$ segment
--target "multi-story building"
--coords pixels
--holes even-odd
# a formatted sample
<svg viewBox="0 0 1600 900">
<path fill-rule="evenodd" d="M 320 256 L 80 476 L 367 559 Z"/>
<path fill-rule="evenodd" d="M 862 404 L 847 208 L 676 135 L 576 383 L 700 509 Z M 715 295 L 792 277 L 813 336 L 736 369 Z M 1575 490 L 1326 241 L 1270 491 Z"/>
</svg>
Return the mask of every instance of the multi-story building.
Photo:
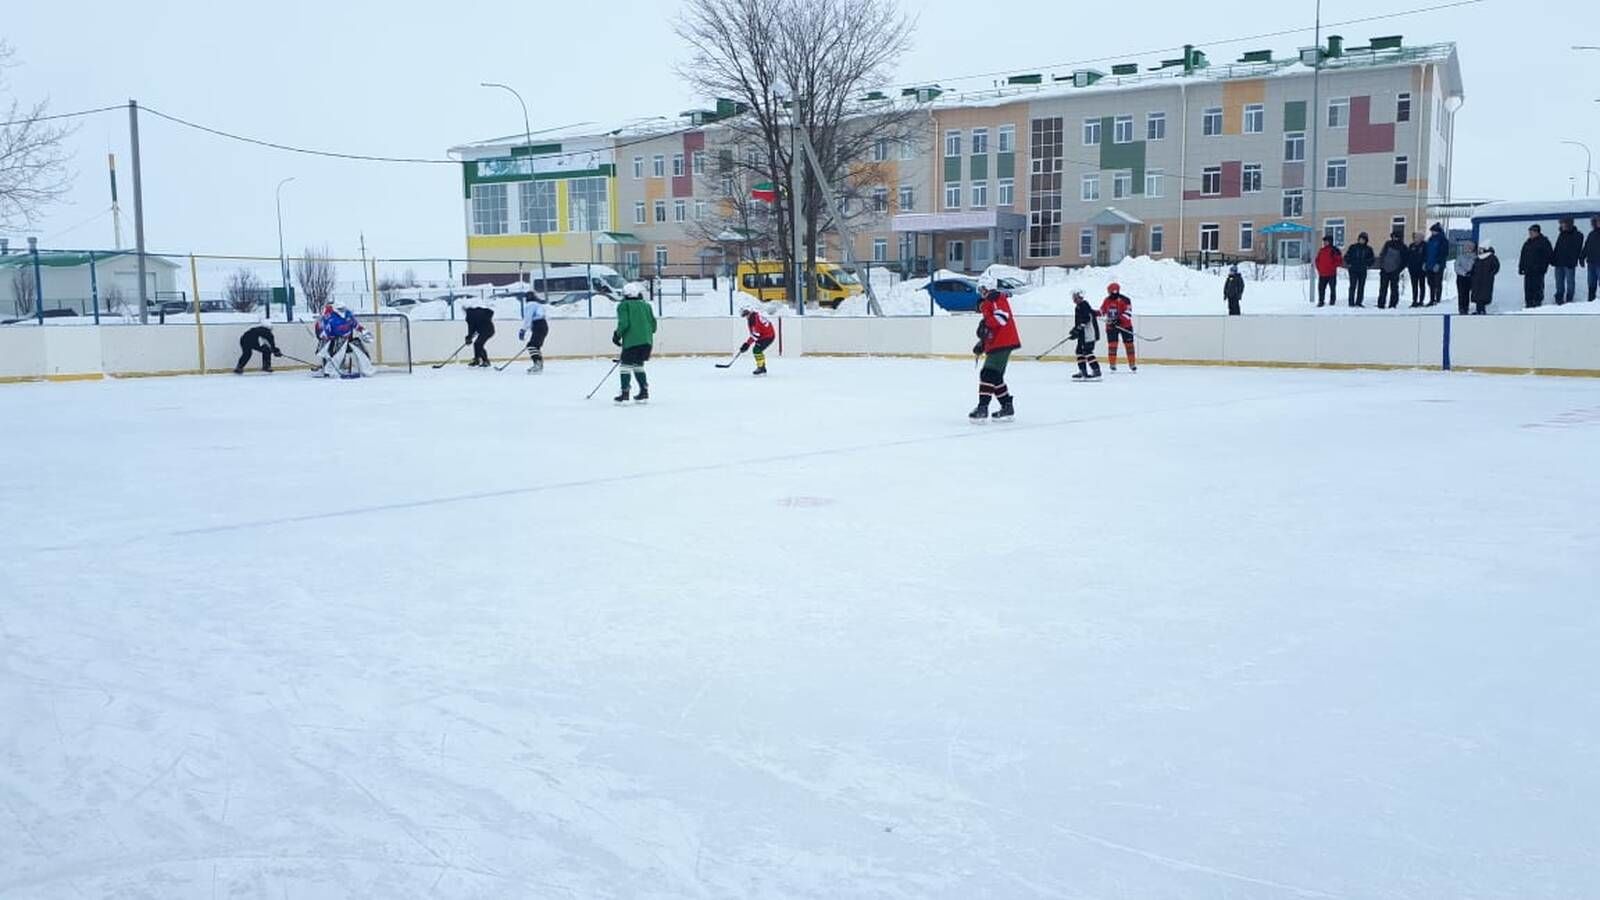
<svg viewBox="0 0 1600 900">
<path fill-rule="evenodd" d="M 853 225 L 856 260 L 979 271 L 995 261 L 1025 266 L 1109 263 L 1132 253 L 1187 260 L 1197 254 L 1254 259 L 1305 259 L 1320 232 L 1347 246 L 1363 230 L 1377 243 L 1392 230 L 1421 231 L 1428 206 L 1449 198 L 1452 121 L 1464 95 L 1455 45 L 1406 46 L 1400 37 L 1373 38 L 1368 46 L 1346 47 L 1338 36 L 1284 60 L 1256 50 L 1229 64 L 1212 64 L 1195 48 L 1148 70 L 1131 63 L 1055 76 L 1022 73 L 987 91 L 957 94 L 926 88 L 906 92 L 914 126 L 908 139 L 874 143 L 856 173 L 873 179 Z M 634 274 L 725 266 L 740 236 L 706 226 L 732 196 L 750 187 L 730 155 L 741 152 L 718 121 L 741 111 L 723 100 L 717 110 L 683 114 L 689 118 L 524 147 L 513 139 L 455 149 L 464 160 L 471 270 L 507 272 L 509 261 L 534 259 L 536 228 L 545 228 L 546 255 L 621 263 Z M 604 214 L 574 217 L 570 197 L 579 181 Z M 876 93 L 863 99 L 862 116 L 896 102 Z M 839 236 L 825 240 L 831 256 L 840 254 Z"/>
</svg>

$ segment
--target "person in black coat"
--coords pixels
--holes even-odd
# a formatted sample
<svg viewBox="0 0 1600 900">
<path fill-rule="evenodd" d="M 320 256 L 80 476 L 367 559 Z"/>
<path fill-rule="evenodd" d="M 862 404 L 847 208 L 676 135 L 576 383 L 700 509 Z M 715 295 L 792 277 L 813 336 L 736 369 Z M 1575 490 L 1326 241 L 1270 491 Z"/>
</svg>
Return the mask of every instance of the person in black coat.
<svg viewBox="0 0 1600 900">
<path fill-rule="evenodd" d="M 242 374 L 254 353 L 260 352 L 262 357 L 262 371 L 270 373 L 272 369 L 272 358 L 283 355 L 276 345 L 272 329 L 265 325 L 258 325 L 245 331 L 239 341 L 241 355 L 234 369 L 234 374 Z"/>
<path fill-rule="evenodd" d="M 1232 265 L 1224 285 L 1224 294 L 1228 309 L 1228 315 L 1233 316 L 1241 315 L 1240 303 L 1245 289 L 1245 282 L 1243 276 L 1239 273 L 1237 265 Z"/>
<path fill-rule="evenodd" d="M 1378 259 L 1378 264 L 1380 271 L 1380 292 L 1378 308 L 1384 310 L 1386 297 L 1390 309 L 1397 308 L 1400 294 L 1400 276 L 1406 271 L 1408 251 L 1401 231 L 1396 230 L 1384 245 Z"/>
<path fill-rule="evenodd" d="M 1500 270 L 1500 264 L 1492 245 L 1486 241 L 1479 247 L 1479 255 L 1471 270 L 1471 299 L 1475 309 L 1473 314 L 1480 315 L 1485 314 L 1486 308 L 1492 301 L 1495 279 Z"/>
<path fill-rule="evenodd" d="M 1557 305 L 1563 305 L 1570 300 L 1576 302 L 1576 269 L 1581 260 L 1583 248 L 1583 237 L 1577 230 L 1572 218 L 1564 218 L 1559 221 L 1558 236 L 1554 244 L 1551 261 L 1551 265 L 1555 272 L 1555 301 Z"/>
<path fill-rule="evenodd" d="M 1425 265 L 1426 253 L 1426 243 L 1421 233 L 1413 233 L 1411 242 L 1406 249 L 1406 267 L 1410 282 L 1412 297 L 1411 307 L 1421 307 L 1426 303 Z"/>
<path fill-rule="evenodd" d="M 1544 294 L 1544 280 L 1551 263 L 1553 248 L 1549 239 L 1542 235 L 1542 228 L 1537 224 L 1532 224 L 1528 230 L 1529 236 L 1522 248 L 1519 260 L 1518 273 L 1524 277 L 1525 308 L 1536 308 L 1542 306 Z"/>
<path fill-rule="evenodd" d="M 1593 216 L 1590 223 L 1591 228 L 1583 246 L 1582 258 L 1587 270 L 1587 302 L 1594 302 L 1597 295 L 1597 287 L 1600 287 L 1600 216 Z"/>
<path fill-rule="evenodd" d="M 473 343 L 473 360 L 468 366 L 475 367 L 488 367 L 490 363 L 485 344 L 496 333 L 493 321 L 494 311 L 491 307 L 475 306 L 466 308 L 465 315 L 468 331 L 465 341 Z"/>
<path fill-rule="evenodd" d="M 1364 307 L 1364 291 L 1368 273 L 1375 261 L 1375 254 L 1369 243 L 1369 235 L 1365 232 L 1361 232 L 1356 243 L 1351 245 L 1344 256 L 1344 263 L 1349 272 L 1349 288 L 1347 305 L 1351 307 Z"/>
</svg>

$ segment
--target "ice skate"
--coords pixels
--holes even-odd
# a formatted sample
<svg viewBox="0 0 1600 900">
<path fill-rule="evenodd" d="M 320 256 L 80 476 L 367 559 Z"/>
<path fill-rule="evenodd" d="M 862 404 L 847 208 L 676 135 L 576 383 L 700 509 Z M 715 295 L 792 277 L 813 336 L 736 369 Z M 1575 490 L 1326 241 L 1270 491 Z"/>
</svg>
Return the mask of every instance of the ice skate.
<svg viewBox="0 0 1600 900">
<path fill-rule="evenodd" d="M 648 388 L 641 387 L 633 402 L 642 404 L 647 402 L 649 398 L 649 393 Z"/>
<path fill-rule="evenodd" d="M 1010 395 L 1000 398 L 1000 409 L 994 413 L 992 418 L 996 420 L 1007 420 L 1012 418 L 1014 414 L 1013 398 Z"/>
<path fill-rule="evenodd" d="M 752 374 L 756 376 L 763 376 L 767 374 L 767 370 L 764 365 L 760 366 L 753 370 Z"/>
<path fill-rule="evenodd" d="M 989 419 L 990 415 L 987 404 L 981 403 L 970 412 L 968 417 L 971 422 L 978 423 L 983 422 Z"/>
<path fill-rule="evenodd" d="M 630 392 L 625 389 L 613 398 L 614 403 L 621 405 L 627 403 L 630 399 Z"/>
</svg>

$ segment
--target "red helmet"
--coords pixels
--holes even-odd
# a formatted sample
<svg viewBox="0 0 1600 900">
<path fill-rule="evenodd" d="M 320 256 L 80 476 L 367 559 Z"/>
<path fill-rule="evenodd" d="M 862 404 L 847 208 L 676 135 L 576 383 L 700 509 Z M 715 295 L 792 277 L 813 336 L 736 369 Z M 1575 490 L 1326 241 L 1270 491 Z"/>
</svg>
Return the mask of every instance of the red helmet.
<svg viewBox="0 0 1600 900">
<path fill-rule="evenodd" d="M 1108 286 L 1107 290 L 1109 294 L 1121 294 L 1121 289 L 1120 284 L 1116 282 L 1112 282 Z"/>
</svg>

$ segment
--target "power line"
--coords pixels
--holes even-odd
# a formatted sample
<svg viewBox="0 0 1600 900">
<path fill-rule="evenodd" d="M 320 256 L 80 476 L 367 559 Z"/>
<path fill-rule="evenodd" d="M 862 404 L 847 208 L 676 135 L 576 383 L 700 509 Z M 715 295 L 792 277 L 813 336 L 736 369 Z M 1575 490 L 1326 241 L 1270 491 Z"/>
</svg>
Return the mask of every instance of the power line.
<svg viewBox="0 0 1600 900">
<path fill-rule="evenodd" d="M 45 121 L 79 117 L 111 111 L 126 109 L 125 105 L 120 104 L 104 107 L 61 113 L 44 115 L 8 121 L 0 122 L 0 127 L 6 127 Z"/>
</svg>

